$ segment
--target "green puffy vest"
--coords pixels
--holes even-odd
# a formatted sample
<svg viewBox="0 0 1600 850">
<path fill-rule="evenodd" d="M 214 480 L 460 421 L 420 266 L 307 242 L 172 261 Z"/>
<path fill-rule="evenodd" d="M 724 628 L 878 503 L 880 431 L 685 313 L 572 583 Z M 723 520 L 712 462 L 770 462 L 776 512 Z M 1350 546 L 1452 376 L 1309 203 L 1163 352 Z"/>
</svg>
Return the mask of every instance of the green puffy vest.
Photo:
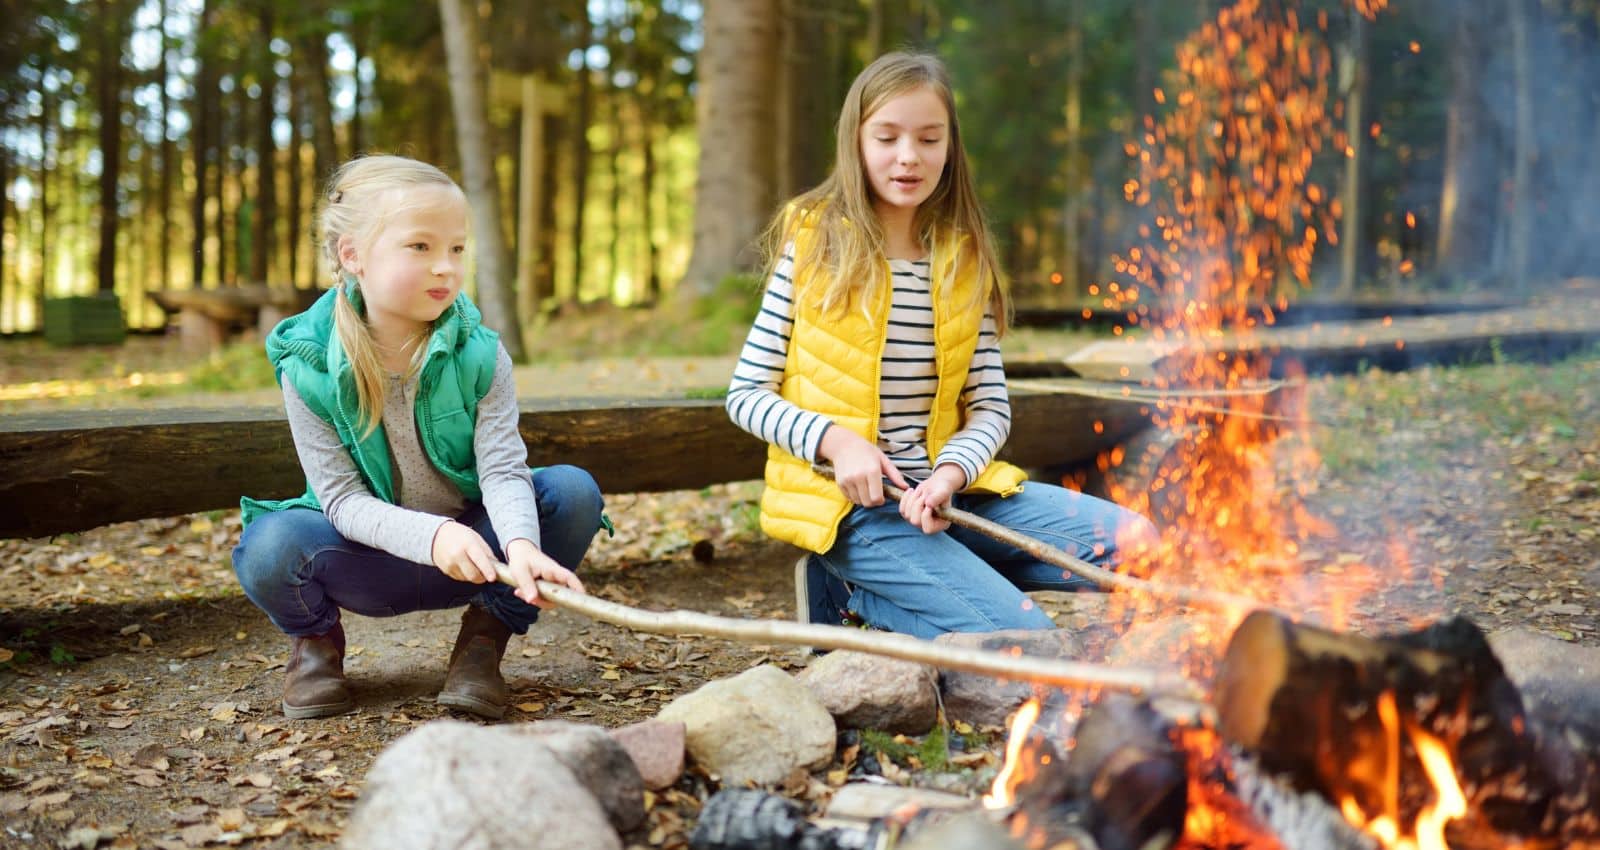
<svg viewBox="0 0 1600 850">
<path fill-rule="evenodd" d="M 490 388 L 498 360 L 498 335 L 482 325 L 480 313 L 464 293 L 435 323 L 420 373 L 415 414 L 420 442 L 432 464 L 445 474 L 468 500 L 481 498 L 473 441 L 478 404 Z M 267 338 L 266 350 L 281 385 L 288 380 L 309 408 L 334 428 L 372 494 L 392 504 L 396 501 L 387 439 L 382 424 L 363 438 L 359 417 L 359 401 L 351 366 L 332 326 L 336 291 L 331 289 L 306 311 L 281 321 Z M 310 486 L 302 496 L 285 500 L 258 500 L 247 497 L 240 500 L 244 525 L 264 513 L 294 508 L 322 509 Z"/>
</svg>

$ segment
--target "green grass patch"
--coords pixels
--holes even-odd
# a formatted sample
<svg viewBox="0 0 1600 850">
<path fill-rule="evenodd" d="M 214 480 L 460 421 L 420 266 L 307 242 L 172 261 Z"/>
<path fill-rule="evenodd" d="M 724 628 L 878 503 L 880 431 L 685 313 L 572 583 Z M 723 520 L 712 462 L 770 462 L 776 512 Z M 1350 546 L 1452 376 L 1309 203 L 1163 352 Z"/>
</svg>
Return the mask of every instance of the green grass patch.
<svg viewBox="0 0 1600 850">
<path fill-rule="evenodd" d="M 761 283 L 751 275 L 732 275 L 724 278 L 711 295 L 702 298 L 676 297 L 650 308 L 624 308 L 604 303 L 575 308 L 542 319 L 529 335 L 529 355 L 532 362 L 557 362 L 602 357 L 717 356 L 736 353 L 748 333 L 762 298 Z"/>
<path fill-rule="evenodd" d="M 863 730 L 861 736 L 862 746 L 879 757 L 933 772 L 943 772 L 949 767 L 949 746 L 948 733 L 942 722 L 919 741 L 904 735 L 894 735 L 878 730 Z"/>
</svg>

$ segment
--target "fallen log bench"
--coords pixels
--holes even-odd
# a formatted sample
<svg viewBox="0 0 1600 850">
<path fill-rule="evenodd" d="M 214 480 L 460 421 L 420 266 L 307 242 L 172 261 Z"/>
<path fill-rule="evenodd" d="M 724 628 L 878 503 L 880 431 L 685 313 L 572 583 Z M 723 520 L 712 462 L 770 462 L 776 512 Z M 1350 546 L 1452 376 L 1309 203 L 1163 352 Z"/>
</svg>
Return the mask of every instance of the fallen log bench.
<svg viewBox="0 0 1600 850">
<path fill-rule="evenodd" d="M 148 293 L 149 297 L 169 315 L 177 315 L 180 336 L 185 346 L 198 350 L 209 350 L 223 344 L 230 334 L 243 328 L 257 328 L 263 336 L 285 317 L 303 311 L 322 294 L 322 290 L 256 284 L 180 290 L 159 290 Z"/>
<path fill-rule="evenodd" d="M 115 522 L 236 507 L 242 494 L 266 498 L 298 495 L 305 484 L 282 409 L 273 405 L 253 407 L 81 410 L 0 415 L 0 538 L 32 537 L 88 529 Z M 756 479 L 762 475 L 766 446 L 730 423 L 721 399 L 532 400 L 522 404 L 520 428 L 534 466 L 569 462 L 589 470 L 607 493 L 696 489 L 713 484 Z M 1002 456 L 1029 469 L 1050 469 L 1086 463 L 1149 428 L 1150 400 L 1120 397 L 1116 385 L 1065 379 L 1032 382 L 1012 392 L 1013 430 Z"/>
</svg>

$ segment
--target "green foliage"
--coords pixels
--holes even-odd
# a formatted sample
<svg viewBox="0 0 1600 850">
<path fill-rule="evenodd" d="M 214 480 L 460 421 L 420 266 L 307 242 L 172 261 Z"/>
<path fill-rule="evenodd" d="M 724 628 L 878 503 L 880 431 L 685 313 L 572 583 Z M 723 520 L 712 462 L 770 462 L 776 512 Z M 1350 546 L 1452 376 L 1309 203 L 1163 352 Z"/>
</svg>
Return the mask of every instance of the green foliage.
<svg viewBox="0 0 1600 850">
<path fill-rule="evenodd" d="M 77 661 L 75 657 L 62 643 L 56 642 L 51 644 L 50 653 L 50 659 L 51 663 L 60 666 L 65 666 L 73 664 Z"/>
<path fill-rule="evenodd" d="M 210 355 L 203 364 L 191 372 L 189 384 L 181 389 L 187 391 L 226 392 L 269 388 L 275 386 L 274 369 L 259 344 L 253 342 L 228 345 Z"/>
<path fill-rule="evenodd" d="M 943 772 L 949 766 L 948 733 L 942 722 L 919 741 L 900 735 L 894 735 L 878 730 L 863 730 L 861 736 L 862 746 L 881 758 L 885 757 L 898 763 L 909 763 L 914 758 L 920 768 L 932 772 Z"/>
</svg>

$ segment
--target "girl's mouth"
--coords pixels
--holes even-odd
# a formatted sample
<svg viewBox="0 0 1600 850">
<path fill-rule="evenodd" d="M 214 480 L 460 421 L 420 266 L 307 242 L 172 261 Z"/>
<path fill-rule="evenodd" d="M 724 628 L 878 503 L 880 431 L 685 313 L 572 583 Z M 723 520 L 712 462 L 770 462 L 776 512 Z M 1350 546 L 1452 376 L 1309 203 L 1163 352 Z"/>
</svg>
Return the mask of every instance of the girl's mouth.
<svg viewBox="0 0 1600 850">
<path fill-rule="evenodd" d="M 431 298 L 441 301 L 446 300 L 450 297 L 451 293 L 448 288 L 435 288 L 426 290 L 426 294 Z"/>
<path fill-rule="evenodd" d="M 891 182 L 904 189 L 910 189 L 920 185 L 923 179 L 916 177 L 892 177 Z"/>
</svg>

